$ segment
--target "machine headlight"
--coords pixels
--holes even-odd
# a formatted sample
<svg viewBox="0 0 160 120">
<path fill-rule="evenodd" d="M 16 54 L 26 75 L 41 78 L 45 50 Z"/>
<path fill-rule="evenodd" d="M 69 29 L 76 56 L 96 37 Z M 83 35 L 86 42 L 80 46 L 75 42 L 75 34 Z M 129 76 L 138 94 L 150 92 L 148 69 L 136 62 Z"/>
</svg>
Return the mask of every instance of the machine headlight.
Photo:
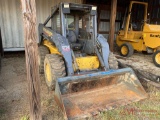
<svg viewBox="0 0 160 120">
<path fill-rule="evenodd" d="M 94 6 L 93 5 L 92 10 L 97 10 L 97 8 L 98 7 Z"/>
<path fill-rule="evenodd" d="M 64 8 L 69 8 L 69 4 L 65 3 L 64 6 Z"/>
</svg>

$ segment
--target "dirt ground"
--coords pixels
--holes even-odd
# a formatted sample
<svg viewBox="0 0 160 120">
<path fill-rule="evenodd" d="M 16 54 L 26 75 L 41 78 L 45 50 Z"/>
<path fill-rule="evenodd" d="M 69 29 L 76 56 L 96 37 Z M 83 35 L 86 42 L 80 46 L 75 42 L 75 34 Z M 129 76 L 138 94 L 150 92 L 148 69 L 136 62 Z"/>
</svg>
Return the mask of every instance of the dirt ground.
<svg viewBox="0 0 160 120">
<path fill-rule="evenodd" d="M 0 120 L 27 120 L 29 115 L 29 108 L 28 89 L 26 75 L 25 64 L 25 60 L 24 53 L 19 53 L 21 54 L 14 54 L 10 55 L 10 54 L 5 56 L 2 61 L 2 67 L 0 75 Z M 53 100 L 53 93 L 48 91 L 48 90 L 45 84 L 44 77 L 42 76 L 40 76 L 41 80 L 41 100 L 42 108 L 43 120 L 47 120 L 60 119 L 62 118 L 57 116 L 61 116 L 63 115 L 59 115 L 59 108 L 58 108 Z"/>
<path fill-rule="evenodd" d="M 6 55 L 4 59 L 3 57 L 2 63 L 2 67 L 0 75 L 0 120 L 27 120 L 29 115 L 29 104 L 27 83 L 25 65 L 25 60 L 24 53 L 22 53 L 17 55 L 18 54 Z M 43 119 L 46 120 L 60 120 L 62 119 L 61 114 L 59 109 L 56 105 L 53 99 L 53 93 L 48 91 L 48 90 L 45 84 L 44 78 L 45 77 L 41 76 L 41 100 Z M 122 118 L 118 116 L 117 115 L 124 113 L 126 113 L 122 115 L 123 119 L 127 119 L 128 117 L 128 111 L 131 107 L 135 109 L 139 108 L 139 107 L 144 110 L 148 109 L 155 110 L 159 113 L 160 113 L 160 107 L 160 103 L 157 101 L 160 101 L 160 93 L 156 92 L 155 94 L 151 93 L 149 100 L 143 101 L 130 106 L 126 109 L 122 108 L 120 110 L 108 112 L 104 114 L 103 113 L 103 117 L 97 119 L 104 119 L 102 120 L 110 119 L 114 120 L 114 118 Z M 133 56 L 127 59 L 120 59 L 121 62 L 126 62 L 130 64 L 134 64 L 137 68 L 145 70 L 155 74 L 160 75 L 160 68 L 155 67 L 153 63 L 150 55 L 144 55 L 139 53 L 135 53 Z M 128 120 L 132 119 L 136 119 L 133 114 L 129 114 L 129 118 Z M 155 116 L 153 120 L 156 120 L 156 118 L 160 119 L 160 115 L 158 113 L 159 117 Z M 150 117 L 146 117 L 149 118 L 146 120 L 150 120 Z"/>
</svg>

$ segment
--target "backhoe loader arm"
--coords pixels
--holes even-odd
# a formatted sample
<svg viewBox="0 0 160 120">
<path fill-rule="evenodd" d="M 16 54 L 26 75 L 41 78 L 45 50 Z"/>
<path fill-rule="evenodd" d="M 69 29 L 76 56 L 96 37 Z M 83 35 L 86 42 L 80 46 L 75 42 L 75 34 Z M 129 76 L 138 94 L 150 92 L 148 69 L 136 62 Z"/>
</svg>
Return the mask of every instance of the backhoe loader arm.
<svg viewBox="0 0 160 120">
<path fill-rule="evenodd" d="M 68 75 L 70 75 L 74 74 L 73 68 L 72 65 L 72 58 L 70 46 L 68 40 L 69 39 L 67 39 L 59 34 L 58 34 L 49 28 L 44 26 L 43 24 L 39 24 L 39 35 L 40 41 L 42 37 L 47 39 L 54 43 L 56 47 L 57 47 L 59 52 L 63 55 L 63 57 L 65 60 Z M 41 44 L 41 41 L 40 42 Z"/>
</svg>

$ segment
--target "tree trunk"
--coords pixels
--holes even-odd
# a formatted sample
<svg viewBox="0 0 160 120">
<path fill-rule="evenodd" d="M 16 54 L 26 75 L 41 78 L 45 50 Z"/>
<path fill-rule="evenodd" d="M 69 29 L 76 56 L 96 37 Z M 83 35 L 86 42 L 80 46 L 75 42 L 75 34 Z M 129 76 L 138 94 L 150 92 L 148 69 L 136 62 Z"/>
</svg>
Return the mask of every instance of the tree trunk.
<svg viewBox="0 0 160 120">
<path fill-rule="evenodd" d="M 38 59 L 38 51 L 37 40 L 36 23 L 36 7 L 35 0 L 21 0 L 22 9 L 23 15 L 24 28 L 25 38 L 25 48 L 26 64 L 27 76 L 29 93 L 30 107 L 30 120 L 41 120 L 42 118 L 41 114 L 40 89 L 40 80 L 39 76 Z"/>
</svg>

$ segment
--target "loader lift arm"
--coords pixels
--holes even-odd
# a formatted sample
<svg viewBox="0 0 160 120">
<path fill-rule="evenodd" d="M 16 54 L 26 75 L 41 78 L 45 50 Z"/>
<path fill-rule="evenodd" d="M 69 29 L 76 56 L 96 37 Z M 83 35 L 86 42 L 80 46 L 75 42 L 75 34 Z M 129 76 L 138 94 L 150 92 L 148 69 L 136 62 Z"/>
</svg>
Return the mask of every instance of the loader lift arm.
<svg viewBox="0 0 160 120">
<path fill-rule="evenodd" d="M 68 75 L 73 75 L 74 73 L 72 63 L 72 59 L 70 46 L 67 39 L 59 34 L 55 33 L 54 31 L 47 27 L 42 24 L 40 24 L 39 27 L 39 31 L 42 31 L 41 36 L 41 37 L 45 37 L 44 38 L 49 40 L 53 42 L 58 49 L 58 50 L 63 56 L 64 57 L 67 68 L 67 71 Z"/>
</svg>

